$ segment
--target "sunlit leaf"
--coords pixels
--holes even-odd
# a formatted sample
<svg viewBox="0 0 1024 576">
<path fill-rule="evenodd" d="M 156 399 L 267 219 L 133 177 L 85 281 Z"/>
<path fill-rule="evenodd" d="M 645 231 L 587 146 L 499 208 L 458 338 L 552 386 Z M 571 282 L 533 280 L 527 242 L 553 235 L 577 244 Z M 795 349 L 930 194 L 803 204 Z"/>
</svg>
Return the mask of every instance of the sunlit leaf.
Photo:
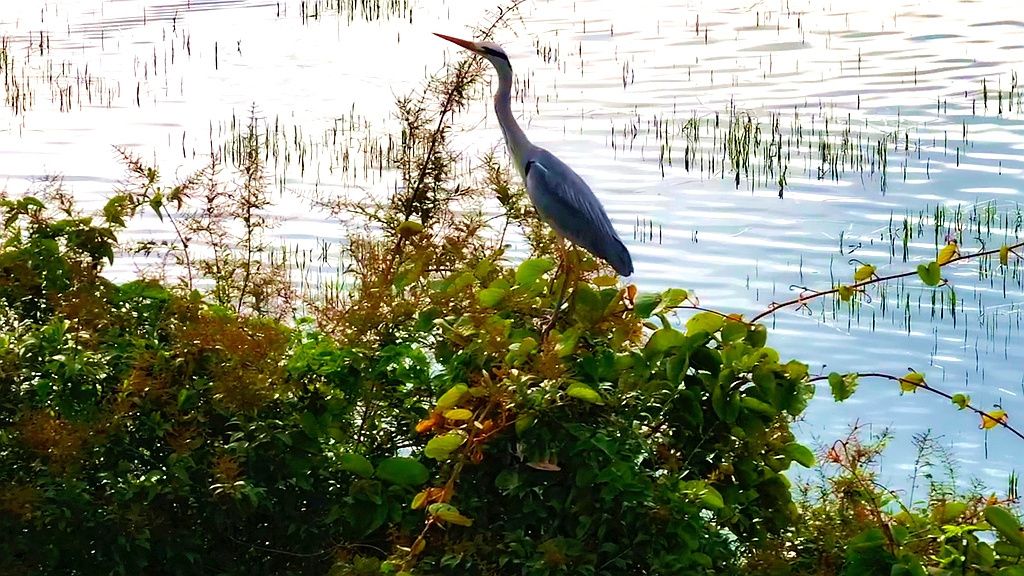
<svg viewBox="0 0 1024 576">
<path fill-rule="evenodd" d="M 473 521 L 460 513 L 456 507 L 446 503 L 433 503 L 428 508 L 428 512 L 432 515 L 448 523 L 463 526 L 471 526 Z"/>
<path fill-rule="evenodd" d="M 351 472 L 359 476 L 366 478 L 372 477 L 374 473 L 374 469 L 371 463 L 362 455 L 350 453 L 346 453 L 341 455 L 339 459 L 339 467 L 344 470 Z"/>
<path fill-rule="evenodd" d="M 660 306 L 661 310 L 667 310 L 680 305 L 690 296 L 686 290 L 677 288 L 671 288 L 664 291 L 661 295 L 661 301 Z"/>
<path fill-rule="evenodd" d="M 789 442 L 781 448 L 781 453 L 785 455 L 805 468 L 810 468 L 814 466 L 815 462 L 815 458 L 810 449 L 803 445 L 795 442 Z"/>
<path fill-rule="evenodd" d="M 854 282 L 857 283 L 863 282 L 873 277 L 876 271 L 876 266 L 868 264 L 863 264 L 856 269 L 854 273 Z"/>
<path fill-rule="evenodd" d="M 618 285 L 618 278 L 614 276 L 606 275 L 597 276 L 592 279 L 591 283 L 599 287 L 610 287 Z"/>
<path fill-rule="evenodd" d="M 671 328 L 663 328 L 656 331 L 652 334 L 645 347 L 645 351 L 653 353 L 663 353 L 671 348 L 684 345 L 688 343 L 687 336 L 678 330 Z"/>
<path fill-rule="evenodd" d="M 1008 266 L 1009 258 L 1010 247 L 1004 243 L 1000 248 L 999 253 L 999 261 L 1002 266 Z"/>
<path fill-rule="evenodd" d="M 421 223 L 413 221 L 405 221 L 397 227 L 397 232 L 404 237 L 411 237 L 419 234 L 424 230 L 424 226 Z"/>
<path fill-rule="evenodd" d="M 959 409 L 962 410 L 968 406 L 970 402 L 970 396 L 961 393 L 953 394 L 952 403 L 958 406 Z"/>
<path fill-rule="evenodd" d="M 922 281 L 929 286 L 937 286 L 941 281 L 941 270 L 939 264 L 933 261 L 926 265 L 922 264 L 917 266 L 917 272 Z"/>
<path fill-rule="evenodd" d="M 701 480 L 693 480 L 682 483 L 681 489 L 684 493 L 688 493 L 699 498 L 702 503 L 710 509 L 722 509 L 725 505 L 724 499 L 720 493 L 706 482 Z"/>
<path fill-rule="evenodd" d="M 559 357 L 563 358 L 572 354 L 575 350 L 583 329 L 580 325 L 575 325 L 560 335 L 556 348 L 556 352 Z"/>
<path fill-rule="evenodd" d="M 855 391 L 857 386 L 858 374 L 854 373 L 848 374 L 841 374 L 833 372 L 828 375 L 828 381 L 834 398 L 836 402 L 841 402 L 849 398 Z"/>
<path fill-rule="evenodd" d="M 449 410 L 444 413 L 444 417 L 449 420 L 462 421 L 471 419 L 473 416 L 473 412 L 467 409 L 463 409 L 453 409 Z"/>
<path fill-rule="evenodd" d="M 411 508 L 415 510 L 421 509 L 425 506 L 427 499 L 428 494 L 426 490 L 423 490 L 415 495 L 411 503 Z"/>
<path fill-rule="evenodd" d="M 536 258 L 524 261 L 518 267 L 516 271 L 515 278 L 517 285 L 528 285 L 533 283 L 549 271 L 555 267 L 554 260 L 547 258 Z"/>
<path fill-rule="evenodd" d="M 1005 508 L 997 506 L 987 506 L 984 511 L 985 520 L 997 531 L 1002 538 L 1019 547 L 1024 547 L 1024 533 L 1019 520 L 1014 514 Z"/>
<path fill-rule="evenodd" d="M 634 310 L 635 315 L 643 320 L 653 315 L 655 310 L 661 301 L 661 294 L 643 294 L 635 299 Z"/>
<path fill-rule="evenodd" d="M 919 387 L 925 383 L 925 376 L 919 372 L 913 371 L 903 376 L 900 380 L 900 386 L 901 392 L 915 392 Z"/>
<path fill-rule="evenodd" d="M 700 312 L 689 319 L 686 323 L 687 334 L 694 334 L 700 332 L 706 332 L 710 334 L 718 332 L 724 324 L 725 318 L 719 314 L 708 312 Z"/>
<path fill-rule="evenodd" d="M 849 301 L 853 298 L 854 290 L 852 287 L 845 285 L 841 285 L 837 287 L 837 292 L 839 296 L 841 301 Z"/>
<path fill-rule="evenodd" d="M 599 393 L 585 383 L 573 381 L 566 390 L 568 396 L 594 404 L 604 404 L 604 400 Z"/>
<path fill-rule="evenodd" d="M 436 408 L 439 411 L 444 411 L 456 407 L 462 398 L 468 391 L 468 386 L 464 384 L 456 384 L 446 391 L 437 401 Z"/>
<path fill-rule="evenodd" d="M 949 243 L 939 251 L 936 260 L 939 265 L 943 265 L 947 263 L 955 257 L 959 255 L 959 251 L 957 243 L 955 241 Z"/>
<path fill-rule="evenodd" d="M 991 429 L 1008 421 L 1008 415 L 1006 411 L 1000 409 L 988 411 L 985 415 L 982 415 L 981 429 Z"/>
<path fill-rule="evenodd" d="M 424 448 L 424 454 L 429 458 L 441 461 L 446 460 L 450 455 L 454 451 L 466 441 L 466 435 L 460 431 L 452 431 L 442 435 L 431 439 Z"/>
<path fill-rule="evenodd" d="M 429 479 L 429 470 L 416 459 L 407 457 L 390 457 L 379 462 L 376 469 L 377 477 L 386 482 L 404 486 L 418 486 L 423 484 Z"/>
<path fill-rule="evenodd" d="M 505 288 L 490 287 L 481 290 L 476 294 L 477 301 L 481 306 L 488 307 L 494 307 L 498 305 L 505 296 L 507 292 Z"/>
</svg>

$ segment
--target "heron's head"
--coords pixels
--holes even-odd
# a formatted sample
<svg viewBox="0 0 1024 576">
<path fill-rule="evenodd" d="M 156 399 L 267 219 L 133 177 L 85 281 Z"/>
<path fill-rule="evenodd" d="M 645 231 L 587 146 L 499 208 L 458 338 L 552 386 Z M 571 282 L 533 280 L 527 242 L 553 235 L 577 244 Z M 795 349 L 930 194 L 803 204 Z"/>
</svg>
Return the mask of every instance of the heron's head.
<svg viewBox="0 0 1024 576">
<path fill-rule="evenodd" d="M 488 60 L 496 67 L 506 67 L 511 68 L 508 56 L 501 46 L 492 42 L 475 42 L 461 39 L 437 33 L 435 35 L 482 56 Z"/>
</svg>

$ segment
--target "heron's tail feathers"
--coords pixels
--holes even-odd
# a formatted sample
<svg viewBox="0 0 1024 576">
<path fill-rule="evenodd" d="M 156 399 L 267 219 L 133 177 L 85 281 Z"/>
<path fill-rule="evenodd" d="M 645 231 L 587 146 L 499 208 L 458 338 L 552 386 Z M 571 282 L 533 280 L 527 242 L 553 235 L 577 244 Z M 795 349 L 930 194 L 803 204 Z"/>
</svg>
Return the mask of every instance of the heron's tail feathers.
<svg viewBox="0 0 1024 576">
<path fill-rule="evenodd" d="M 615 270 L 620 276 L 628 276 L 632 274 L 634 270 L 631 256 L 627 248 L 621 240 L 617 236 L 613 236 L 607 243 L 599 256 L 606 260 Z"/>
</svg>

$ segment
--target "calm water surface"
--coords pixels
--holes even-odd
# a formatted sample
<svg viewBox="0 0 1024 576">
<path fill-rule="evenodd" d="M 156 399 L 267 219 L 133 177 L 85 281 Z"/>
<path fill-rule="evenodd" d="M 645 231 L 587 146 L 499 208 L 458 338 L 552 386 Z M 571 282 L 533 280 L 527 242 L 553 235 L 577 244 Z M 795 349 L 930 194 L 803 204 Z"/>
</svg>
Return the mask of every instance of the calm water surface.
<svg viewBox="0 0 1024 576">
<path fill-rule="evenodd" d="M 861 1 L 686 2 L 678 0 L 527 0 L 496 38 L 508 49 L 518 77 L 517 107 L 533 141 L 552 150 L 583 174 L 598 193 L 634 255 L 640 290 L 679 286 L 695 290 L 704 306 L 751 315 L 808 287 L 822 288 L 851 278 L 853 257 L 878 265 L 881 273 L 903 271 L 934 258 L 936 240 L 957 236 L 966 251 L 1018 240 L 1024 159 L 1024 120 L 1014 67 L 1024 60 L 1024 10 L 1016 0 L 869 3 Z M 266 124 L 282 126 L 281 155 L 275 167 L 282 245 L 344 244 L 341 225 L 310 211 L 304 199 L 314 195 L 387 193 L 393 177 L 363 167 L 368 146 L 393 126 L 393 102 L 458 53 L 428 32 L 464 35 L 488 18 L 487 5 L 466 0 L 387 2 L 375 13 L 368 2 L 341 2 L 245 0 L 150 1 L 146 0 L 25 0 L 0 7 L 0 31 L 10 58 L 6 94 L 20 97 L 0 110 L 0 188 L 16 194 L 35 188 L 46 175 L 59 174 L 85 204 L 99 204 L 122 173 L 112 147 L 127 146 L 159 165 L 168 177 L 201 167 L 213 141 L 219 146 L 254 111 Z M 1020 331 L 1022 296 L 1020 270 L 988 276 L 966 263 L 945 273 L 956 287 L 956 301 L 915 281 L 893 285 L 851 313 L 828 302 L 776 314 L 770 344 L 822 372 L 866 370 L 903 374 L 910 365 L 946 391 L 969 393 L 978 407 L 1002 405 L 1018 425 L 1024 418 L 1024 351 Z M 1005 431 L 980 431 L 975 416 L 957 412 L 943 399 L 923 394 L 901 396 L 892 383 L 863 381 L 853 400 L 837 405 L 823 386 L 798 429 L 806 440 L 830 443 L 856 419 L 897 433 L 882 468 L 889 483 L 903 486 L 913 461 L 912 435 L 931 429 L 954 451 L 967 474 L 1002 489 L 1024 446 Z M 500 131 L 484 103 L 461 116 L 467 162 L 500 143 Z M 741 167 L 739 182 L 726 151 L 729 134 L 753 147 L 750 171 Z M 138 236 L 164 238 L 169 232 L 151 217 L 132 228 Z M 915 232 L 904 253 L 904 218 Z M 937 206 L 947 219 L 935 226 Z"/>
</svg>

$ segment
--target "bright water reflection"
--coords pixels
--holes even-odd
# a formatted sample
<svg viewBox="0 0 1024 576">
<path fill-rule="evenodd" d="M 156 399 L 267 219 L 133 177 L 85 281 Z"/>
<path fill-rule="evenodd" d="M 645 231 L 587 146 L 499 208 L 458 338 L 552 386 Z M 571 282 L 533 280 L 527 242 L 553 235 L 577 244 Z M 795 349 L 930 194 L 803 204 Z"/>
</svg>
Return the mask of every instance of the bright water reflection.
<svg viewBox="0 0 1024 576">
<path fill-rule="evenodd" d="M 911 2 L 688 2 L 676 0 L 525 1 L 509 30 L 498 34 L 518 72 L 518 108 L 533 140 L 560 155 L 590 181 L 633 251 L 641 290 L 678 286 L 696 290 L 705 306 L 750 314 L 796 294 L 790 286 L 826 287 L 851 275 L 850 257 L 878 264 L 882 273 L 905 270 L 934 257 L 935 236 L 959 235 L 966 251 L 978 249 L 978 227 L 989 247 L 1018 237 L 1024 131 L 1013 65 L 1024 60 L 1024 13 L 1015 0 Z M 203 154 L 229 137 L 233 119 L 244 124 L 252 105 L 267 124 L 281 127 L 284 152 L 277 164 L 281 242 L 311 247 L 319 239 L 343 243 L 339 224 L 311 213 L 302 198 L 323 193 L 359 194 L 389 190 L 391 179 L 371 168 L 375 147 L 385 145 L 395 95 L 408 91 L 455 53 L 428 32 L 464 33 L 487 16 L 478 2 L 341 2 L 342 12 L 328 0 L 183 0 L 168 3 L 143 0 L 35 0 L 4 4 L 0 28 L 9 57 L 7 95 L 19 97 L 0 110 L 0 188 L 21 193 L 47 174 L 61 174 L 83 201 L 96 203 L 122 173 L 111 146 L 126 146 L 180 175 L 203 164 Z M 771 344 L 823 371 L 866 369 L 902 374 L 911 365 L 948 392 L 968 392 L 980 407 L 1002 404 L 1014 419 L 1024 414 L 1024 357 L 1020 337 L 1021 276 L 980 278 L 977 266 L 964 264 L 947 275 L 957 288 L 957 304 L 914 281 L 896 285 L 851 315 L 828 304 L 776 314 Z M 913 456 L 909 437 L 929 427 L 941 433 L 970 471 L 1000 488 L 1022 446 L 1004 431 L 981 432 L 974 417 L 956 412 L 940 397 L 900 397 L 893 384 L 864 381 L 853 400 L 837 406 L 823 387 L 800 428 L 804 436 L 833 441 L 855 419 L 893 428 L 898 435 L 885 463 L 889 481 L 902 483 Z M 484 104 L 464 115 L 467 158 L 500 142 L 493 116 Z M 749 173 L 744 168 L 738 185 L 723 142 L 729 135 L 755 142 L 742 128 L 748 117 L 758 132 Z M 160 238 L 168 232 L 151 218 L 133 232 Z M 916 233 L 903 263 L 903 222 L 908 215 Z M 947 207 L 949 219 L 935 227 L 935 206 Z"/>
</svg>

